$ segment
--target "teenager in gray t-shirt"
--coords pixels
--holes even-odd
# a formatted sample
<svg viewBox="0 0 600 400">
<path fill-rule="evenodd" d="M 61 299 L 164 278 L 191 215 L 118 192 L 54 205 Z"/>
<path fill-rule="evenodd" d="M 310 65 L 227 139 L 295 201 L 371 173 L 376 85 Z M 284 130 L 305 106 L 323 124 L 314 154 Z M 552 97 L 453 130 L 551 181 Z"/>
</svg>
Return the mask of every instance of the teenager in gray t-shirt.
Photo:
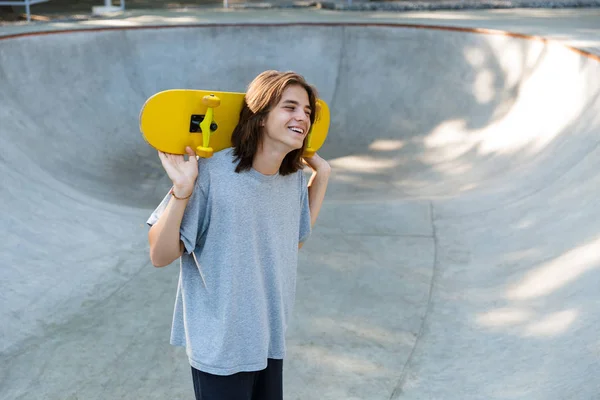
<svg viewBox="0 0 600 400">
<path fill-rule="evenodd" d="M 289 72 L 265 71 L 249 85 L 239 123 L 232 136 L 232 147 L 216 153 L 210 158 L 197 158 L 191 148 L 186 149 L 190 158 L 158 152 L 162 163 L 174 185 L 147 221 L 149 225 L 150 258 L 156 267 L 165 266 L 180 258 L 180 276 L 176 297 L 171 334 L 171 344 L 185 346 L 193 374 L 196 396 L 203 399 L 258 398 L 269 400 L 282 399 L 281 365 L 286 353 L 285 336 L 295 297 L 297 257 L 299 249 L 309 236 L 322 204 L 330 172 L 329 164 L 317 155 L 303 160 L 313 169 L 309 184 L 302 170 L 302 155 L 307 134 L 315 118 L 317 91 L 299 75 Z"/>
</svg>

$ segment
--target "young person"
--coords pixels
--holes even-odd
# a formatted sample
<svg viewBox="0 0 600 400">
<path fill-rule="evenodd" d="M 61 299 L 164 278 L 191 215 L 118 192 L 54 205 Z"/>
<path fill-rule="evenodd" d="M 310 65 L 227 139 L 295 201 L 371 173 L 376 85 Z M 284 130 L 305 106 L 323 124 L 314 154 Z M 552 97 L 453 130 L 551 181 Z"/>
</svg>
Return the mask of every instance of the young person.
<svg viewBox="0 0 600 400">
<path fill-rule="evenodd" d="M 188 156 L 158 153 L 163 167 L 173 183 L 172 188 L 148 220 L 151 262 L 158 267 L 166 266 L 180 257 L 180 277 L 176 296 L 170 344 L 184 346 L 191 366 L 196 399 L 208 400 L 279 400 L 283 399 L 282 366 L 286 352 L 285 335 L 294 304 L 298 251 L 309 236 L 319 213 L 325 194 L 331 169 L 328 163 L 317 154 L 309 158 L 302 158 L 306 136 L 315 120 L 317 92 L 302 76 L 292 72 L 264 71 L 249 84 L 239 122 L 232 135 L 232 147 L 216 153 L 210 159 L 197 158 L 191 148 L 186 149 Z M 303 172 L 304 162 L 313 170 L 308 182 Z"/>
</svg>

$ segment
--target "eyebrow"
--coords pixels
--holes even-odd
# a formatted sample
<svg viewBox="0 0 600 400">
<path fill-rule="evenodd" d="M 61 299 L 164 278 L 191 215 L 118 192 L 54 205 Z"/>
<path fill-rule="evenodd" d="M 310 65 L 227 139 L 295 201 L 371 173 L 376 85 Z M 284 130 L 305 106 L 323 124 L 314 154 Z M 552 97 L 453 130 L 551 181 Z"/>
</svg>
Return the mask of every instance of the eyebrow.
<svg viewBox="0 0 600 400">
<path fill-rule="evenodd" d="M 285 104 L 289 103 L 292 104 L 299 106 L 300 104 L 300 103 L 294 100 L 289 100 L 289 99 L 282 102 Z M 310 106 L 308 105 L 307 105 L 304 107 L 310 110 L 312 110 Z"/>
</svg>

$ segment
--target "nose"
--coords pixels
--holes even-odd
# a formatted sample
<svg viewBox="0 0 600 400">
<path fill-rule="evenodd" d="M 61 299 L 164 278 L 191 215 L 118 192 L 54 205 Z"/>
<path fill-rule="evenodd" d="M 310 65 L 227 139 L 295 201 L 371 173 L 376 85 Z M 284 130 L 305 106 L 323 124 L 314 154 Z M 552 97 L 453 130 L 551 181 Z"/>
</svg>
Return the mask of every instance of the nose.
<svg viewBox="0 0 600 400">
<path fill-rule="evenodd" d="M 308 121 L 308 119 L 309 119 L 304 110 L 298 108 L 297 112 L 294 114 L 296 114 L 295 117 L 296 120 L 304 122 L 304 121 Z"/>
</svg>

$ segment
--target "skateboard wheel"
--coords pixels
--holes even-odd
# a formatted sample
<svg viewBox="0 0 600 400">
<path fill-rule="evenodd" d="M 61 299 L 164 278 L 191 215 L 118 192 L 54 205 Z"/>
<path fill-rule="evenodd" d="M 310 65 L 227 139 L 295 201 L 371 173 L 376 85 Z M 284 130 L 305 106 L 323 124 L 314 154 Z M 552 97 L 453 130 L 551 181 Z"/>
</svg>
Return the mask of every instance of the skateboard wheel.
<svg viewBox="0 0 600 400">
<path fill-rule="evenodd" d="M 203 97 L 202 102 L 206 106 L 211 108 L 215 108 L 219 106 L 220 104 L 220 99 L 216 96 L 212 95 L 208 95 Z"/>
<path fill-rule="evenodd" d="M 212 148 L 208 147 L 198 146 L 196 149 L 196 153 L 199 157 L 204 158 L 211 158 L 214 152 Z"/>
</svg>

